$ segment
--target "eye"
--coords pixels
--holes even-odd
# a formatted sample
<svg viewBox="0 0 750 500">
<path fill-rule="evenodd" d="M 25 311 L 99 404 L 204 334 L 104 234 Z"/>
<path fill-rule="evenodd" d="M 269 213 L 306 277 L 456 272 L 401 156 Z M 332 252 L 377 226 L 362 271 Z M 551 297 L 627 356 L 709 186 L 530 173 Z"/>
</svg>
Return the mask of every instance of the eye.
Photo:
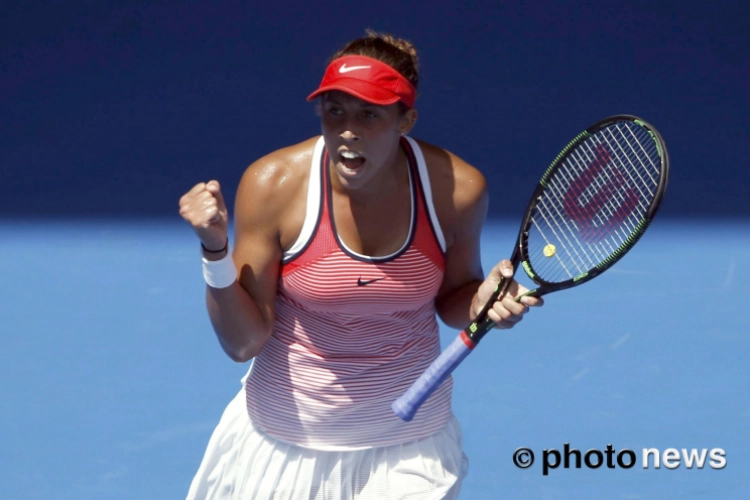
<svg viewBox="0 0 750 500">
<path fill-rule="evenodd" d="M 377 114 L 371 110 L 364 109 L 362 112 L 363 117 L 368 118 L 376 118 L 377 116 Z"/>
<path fill-rule="evenodd" d="M 341 109 L 337 107 L 333 106 L 331 106 L 330 108 L 329 106 L 328 113 L 337 116 L 341 115 L 343 113 Z"/>
</svg>

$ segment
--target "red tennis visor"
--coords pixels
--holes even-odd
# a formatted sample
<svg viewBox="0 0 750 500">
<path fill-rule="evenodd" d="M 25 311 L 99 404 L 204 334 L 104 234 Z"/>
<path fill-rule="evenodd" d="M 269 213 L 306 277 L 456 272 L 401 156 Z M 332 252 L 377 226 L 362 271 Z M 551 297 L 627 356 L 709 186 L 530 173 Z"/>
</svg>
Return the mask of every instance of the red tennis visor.
<svg viewBox="0 0 750 500">
<path fill-rule="evenodd" d="M 336 59 L 328 66 L 319 88 L 308 97 L 307 101 L 312 101 L 322 93 L 333 90 L 339 90 L 350 94 L 358 98 L 377 105 L 388 105 L 401 101 L 409 108 L 414 106 L 416 92 L 412 84 L 396 70 L 387 64 L 369 57 L 354 55 L 349 55 Z"/>
</svg>

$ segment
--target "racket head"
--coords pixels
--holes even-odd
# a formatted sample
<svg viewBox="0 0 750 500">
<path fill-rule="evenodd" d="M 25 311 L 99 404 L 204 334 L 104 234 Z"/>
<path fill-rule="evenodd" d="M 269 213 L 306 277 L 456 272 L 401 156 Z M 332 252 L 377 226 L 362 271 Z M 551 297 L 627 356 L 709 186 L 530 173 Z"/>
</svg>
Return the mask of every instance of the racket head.
<svg viewBox="0 0 750 500">
<path fill-rule="evenodd" d="M 660 133 L 645 120 L 631 115 L 615 115 L 596 123 L 574 138 L 560 153 L 545 172 L 529 202 L 520 231 L 516 250 L 521 264 L 527 275 L 540 286 L 532 294 L 541 295 L 585 283 L 607 270 L 624 256 L 642 236 L 657 213 L 666 190 L 669 173 L 669 161 L 666 145 Z"/>
</svg>

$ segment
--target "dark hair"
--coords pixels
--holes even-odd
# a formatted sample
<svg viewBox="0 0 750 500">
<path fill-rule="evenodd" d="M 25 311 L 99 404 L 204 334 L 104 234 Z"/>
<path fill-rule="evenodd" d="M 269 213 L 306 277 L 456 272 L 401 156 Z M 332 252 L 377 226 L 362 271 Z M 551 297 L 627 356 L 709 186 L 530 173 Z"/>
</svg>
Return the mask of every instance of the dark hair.
<svg viewBox="0 0 750 500">
<path fill-rule="evenodd" d="M 390 34 L 376 32 L 370 29 L 366 30 L 367 36 L 356 39 L 348 43 L 332 57 L 331 61 L 346 55 L 359 55 L 373 58 L 391 66 L 411 82 L 415 89 L 418 87 L 419 80 L 417 51 L 412 43 L 406 40 L 397 38 Z"/>
</svg>

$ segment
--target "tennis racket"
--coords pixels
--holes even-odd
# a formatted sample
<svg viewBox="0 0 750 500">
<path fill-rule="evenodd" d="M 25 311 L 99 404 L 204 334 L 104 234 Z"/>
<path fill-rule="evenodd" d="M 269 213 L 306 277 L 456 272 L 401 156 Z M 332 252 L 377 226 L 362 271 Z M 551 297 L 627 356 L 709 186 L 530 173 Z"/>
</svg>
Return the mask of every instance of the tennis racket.
<svg viewBox="0 0 750 500">
<path fill-rule="evenodd" d="M 520 265 L 538 288 L 529 291 L 524 295 L 539 296 L 580 285 L 600 275 L 623 257 L 643 235 L 658 210 L 667 185 L 669 164 L 666 146 L 657 130 L 642 119 L 628 115 L 617 115 L 598 122 L 574 138 L 557 156 L 541 178 L 530 200 L 510 259 L 515 273 Z M 506 294 L 510 279 L 501 278 L 491 298 L 471 324 L 454 340 L 401 397 L 392 404 L 392 409 L 403 420 L 410 421 L 421 405 L 474 348 L 494 324 L 486 315 L 492 304 Z"/>
</svg>

